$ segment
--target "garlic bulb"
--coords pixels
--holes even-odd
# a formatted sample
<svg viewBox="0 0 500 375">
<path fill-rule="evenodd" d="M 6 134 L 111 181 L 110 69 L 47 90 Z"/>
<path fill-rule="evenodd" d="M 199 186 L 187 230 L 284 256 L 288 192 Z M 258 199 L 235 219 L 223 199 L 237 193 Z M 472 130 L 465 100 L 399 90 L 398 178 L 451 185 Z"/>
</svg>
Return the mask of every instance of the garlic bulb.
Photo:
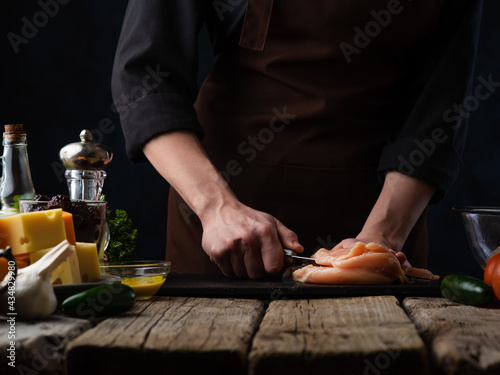
<svg viewBox="0 0 500 375">
<path fill-rule="evenodd" d="M 14 308 L 18 318 L 28 320 L 45 318 L 54 312 L 57 306 L 57 300 L 50 280 L 50 276 L 53 270 L 59 266 L 65 259 L 75 251 L 70 245 L 68 241 L 64 240 L 36 262 L 27 267 L 18 270 L 18 274 L 15 283 L 15 294 L 4 293 L 0 298 L 0 312 L 4 314 L 14 311 L 8 309 L 9 305 L 7 304 L 8 296 L 13 296 L 15 300 Z M 7 281 L 8 275 L 0 285 L 0 289 Z"/>
</svg>

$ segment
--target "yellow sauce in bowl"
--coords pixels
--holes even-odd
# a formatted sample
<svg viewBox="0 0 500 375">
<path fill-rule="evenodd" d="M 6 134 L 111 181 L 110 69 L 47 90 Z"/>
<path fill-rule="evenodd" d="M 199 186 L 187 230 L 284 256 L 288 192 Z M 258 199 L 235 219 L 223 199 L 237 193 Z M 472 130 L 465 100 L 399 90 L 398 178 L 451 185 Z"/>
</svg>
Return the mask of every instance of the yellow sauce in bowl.
<svg viewBox="0 0 500 375">
<path fill-rule="evenodd" d="M 163 274 L 158 276 L 144 276 L 128 278 L 123 278 L 122 283 L 127 285 L 131 287 L 134 291 L 136 295 L 136 300 L 146 300 L 152 297 L 160 288 L 163 284 L 166 278 Z"/>
</svg>

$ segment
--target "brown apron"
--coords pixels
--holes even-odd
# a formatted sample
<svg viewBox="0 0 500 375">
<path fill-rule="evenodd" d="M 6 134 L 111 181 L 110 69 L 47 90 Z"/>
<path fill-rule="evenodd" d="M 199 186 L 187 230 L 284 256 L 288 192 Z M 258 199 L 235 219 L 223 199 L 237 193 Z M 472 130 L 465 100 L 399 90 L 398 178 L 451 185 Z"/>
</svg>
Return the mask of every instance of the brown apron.
<svg viewBox="0 0 500 375">
<path fill-rule="evenodd" d="M 276 217 L 297 234 L 308 256 L 321 247 L 331 248 L 342 239 L 357 236 L 380 192 L 381 186 L 376 173 L 380 153 L 391 131 L 403 124 L 408 104 L 404 102 L 405 92 L 415 72 L 412 64 L 420 44 L 436 25 L 441 7 L 441 0 L 409 0 L 400 2 L 381 0 L 249 0 L 240 37 L 232 41 L 227 49 L 217 56 L 213 67 L 201 89 L 195 106 L 199 120 L 207 134 L 203 144 L 212 161 L 221 172 L 241 202 Z M 218 267 L 211 262 L 201 246 L 202 227 L 199 220 L 172 188 L 169 197 L 166 259 L 172 261 L 173 270 L 179 272 L 219 273 Z M 403 250 L 414 266 L 425 266 L 427 257 L 427 235 L 425 213 L 417 223 Z"/>
</svg>

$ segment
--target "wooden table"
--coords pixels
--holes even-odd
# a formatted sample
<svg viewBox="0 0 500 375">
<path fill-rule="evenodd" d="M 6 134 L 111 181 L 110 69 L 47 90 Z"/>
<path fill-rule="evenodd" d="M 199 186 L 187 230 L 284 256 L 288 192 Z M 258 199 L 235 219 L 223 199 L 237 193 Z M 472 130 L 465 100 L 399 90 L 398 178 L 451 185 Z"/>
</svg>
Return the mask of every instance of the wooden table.
<svg viewBox="0 0 500 375">
<path fill-rule="evenodd" d="M 56 314 L 40 322 L 15 322 L 15 368 L 8 366 L 9 324 L 1 323 L 0 330 L 0 374 L 149 374 L 153 373 L 176 374 L 316 374 L 320 373 L 353 375 L 406 374 L 500 374 L 500 308 L 496 306 L 478 308 L 456 304 L 440 298 L 408 297 L 401 303 L 393 296 L 372 296 L 341 298 L 295 299 L 278 299 L 269 303 L 256 299 L 212 298 L 172 296 L 163 296 L 137 302 L 133 310 L 118 316 L 92 321 L 64 317 Z"/>
</svg>

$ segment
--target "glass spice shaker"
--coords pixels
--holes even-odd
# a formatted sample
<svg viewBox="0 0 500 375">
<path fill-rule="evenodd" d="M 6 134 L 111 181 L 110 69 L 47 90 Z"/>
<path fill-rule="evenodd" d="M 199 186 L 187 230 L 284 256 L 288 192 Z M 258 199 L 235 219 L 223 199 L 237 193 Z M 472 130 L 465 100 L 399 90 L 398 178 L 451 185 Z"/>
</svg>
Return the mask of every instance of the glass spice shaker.
<svg viewBox="0 0 500 375">
<path fill-rule="evenodd" d="M 2 171 L 2 175 L 0 187 L 1 214 L 5 215 L 14 214 L 19 212 L 19 199 L 33 199 L 35 195 L 35 191 L 32 180 L 29 163 L 27 149 L 27 137 L 22 124 L 10 124 L 4 126 L 3 140 Z"/>
<path fill-rule="evenodd" d="M 107 175 L 104 170 L 112 160 L 113 155 L 110 149 L 104 145 L 92 142 L 92 133 L 86 129 L 81 131 L 80 136 L 81 142 L 77 142 L 66 145 L 60 151 L 59 155 L 62 162 L 66 169 L 65 175 L 68 185 L 70 199 L 75 200 L 99 200 L 101 196 L 104 180 Z"/>
</svg>

